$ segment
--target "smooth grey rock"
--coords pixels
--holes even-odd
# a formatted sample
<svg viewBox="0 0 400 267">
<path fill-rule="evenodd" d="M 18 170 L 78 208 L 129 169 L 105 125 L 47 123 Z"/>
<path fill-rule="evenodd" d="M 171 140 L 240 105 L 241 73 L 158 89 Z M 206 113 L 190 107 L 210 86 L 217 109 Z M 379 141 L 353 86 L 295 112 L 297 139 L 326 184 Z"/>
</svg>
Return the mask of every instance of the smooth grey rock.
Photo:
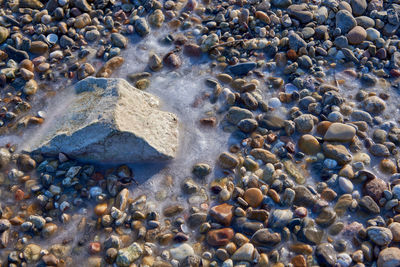
<svg viewBox="0 0 400 267">
<path fill-rule="evenodd" d="M 34 151 L 49 155 L 57 155 L 61 152 L 72 158 L 84 161 L 94 161 L 120 163 L 127 162 L 138 162 L 154 160 L 167 160 L 175 157 L 178 145 L 178 121 L 175 114 L 158 110 L 159 100 L 154 96 L 136 89 L 123 79 L 111 79 L 90 77 L 78 82 L 75 86 L 76 94 L 71 102 L 67 105 L 62 114 L 54 118 L 50 121 L 45 133 L 36 138 L 27 150 Z"/>
<path fill-rule="evenodd" d="M 346 33 L 356 26 L 357 24 L 356 20 L 355 19 L 349 11 L 345 10 L 340 10 L 340 11 L 336 13 L 336 27 L 341 29 L 342 34 Z"/>
<path fill-rule="evenodd" d="M 363 14 L 367 8 L 367 1 L 365 0 L 351 0 L 350 4 L 351 4 L 352 9 L 353 13 L 355 16 L 359 16 Z"/>
<path fill-rule="evenodd" d="M 384 246 L 389 244 L 392 240 L 393 239 L 393 235 L 391 231 L 387 228 L 383 227 L 373 226 L 367 228 L 367 234 L 371 241 L 380 246 Z"/>
</svg>

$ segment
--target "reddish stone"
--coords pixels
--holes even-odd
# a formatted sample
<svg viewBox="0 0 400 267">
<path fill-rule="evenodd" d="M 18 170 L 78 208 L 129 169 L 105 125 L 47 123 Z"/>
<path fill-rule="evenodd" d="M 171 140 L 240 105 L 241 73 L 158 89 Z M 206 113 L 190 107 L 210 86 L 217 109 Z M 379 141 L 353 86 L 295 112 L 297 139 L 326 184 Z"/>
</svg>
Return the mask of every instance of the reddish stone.
<svg viewBox="0 0 400 267">
<path fill-rule="evenodd" d="M 104 178 L 103 174 L 99 173 L 100 172 L 96 172 L 92 175 L 92 179 L 97 181 L 101 180 L 105 179 Z"/>
<path fill-rule="evenodd" d="M 207 241 L 209 245 L 214 246 L 223 246 L 228 244 L 232 238 L 233 238 L 234 234 L 233 230 L 230 228 L 224 228 L 220 229 L 214 230 L 208 232 L 207 235 Z"/>
<path fill-rule="evenodd" d="M 101 246 L 99 242 L 91 242 L 89 245 L 89 252 L 92 254 L 96 254 L 100 252 L 101 248 Z"/>
<path fill-rule="evenodd" d="M 365 183 L 363 189 L 364 194 L 368 195 L 374 199 L 376 201 L 375 202 L 379 203 L 379 201 L 382 197 L 383 193 L 383 191 L 388 189 L 386 182 L 381 179 L 377 178 L 373 178 Z"/>
<path fill-rule="evenodd" d="M 232 208 L 233 210 L 233 206 L 226 203 L 220 205 L 212 207 L 210 210 L 210 215 L 217 221 L 222 224 L 226 226 L 230 225 L 233 215 Z"/>
<path fill-rule="evenodd" d="M 52 254 L 47 254 L 42 257 L 43 262 L 48 266 L 57 266 L 59 264 L 59 260 Z"/>
<path fill-rule="evenodd" d="M 24 195 L 25 195 L 24 191 L 21 190 L 21 189 L 17 189 L 19 190 L 16 190 L 15 195 L 15 199 L 19 201 L 23 199 L 24 199 Z"/>
<path fill-rule="evenodd" d="M 295 209 L 294 213 L 295 217 L 297 217 L 302 218 L 307 216 L 307 209 L 303 207 L 299 207 Z"/>
<path fill-rule="evenodd" d="M 400 77 L 400 70 L 396 69 L 391 69 L 390 71 L 390 75 L 393 77 Z"/>
<path fill-rule="evenodd" d="M 163 60 L 165 64 L 166 65 L 171 68 L 175 68 L 174 69 L 178 68 L 182 65 L 182 61 L 180 57 L 176 54 L 172 52 L 170 52 L 165 56 Z"/>
<path fill-rule="evenodd" d="M 291 60 L 296 60 L 297 58 L 297 54 L 295 50 L 291 49 L 287 51 L 287 57 Z"/>
</svg>

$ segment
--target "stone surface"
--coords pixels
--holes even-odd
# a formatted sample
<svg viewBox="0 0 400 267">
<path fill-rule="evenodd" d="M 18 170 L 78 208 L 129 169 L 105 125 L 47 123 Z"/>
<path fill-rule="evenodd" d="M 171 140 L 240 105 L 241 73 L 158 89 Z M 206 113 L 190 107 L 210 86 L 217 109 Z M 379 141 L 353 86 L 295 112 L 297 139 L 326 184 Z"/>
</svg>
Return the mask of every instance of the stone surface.
<svg viewBox="0 0 400 267">
<path fill-rule="evenodd" d="M 251 242 L 257 246 L 265 248 L 272 248 L 278 244 L 281 240 L 281 235 L 278 233 L 274 233 L 272 232 L 268 229 L 264 228 L 257 231 L 254 234 L 251 238 Z"/>
<path fill-rule="evenodd" d="M 321 147 L 317 139 L 313 136 L 309 134 L 304 134 L 306 135 L 301 136 L 298 142 L 299 149 L 303 152 L 310 155 L 313 155 L 321 151 Z"/>
<path fill-rule="evenodd" d="M 364 193 L 372 198 L 378 203 L 382 196 L 384 191 L 388 189 L 388 187 L 385 181 L 379 178 L 373 178 L 365 183 L 363 187 L 363 191 Z"/>
<path fill-rule="evenodd" d="M 261 203 L 263 198 L 263 195 L 260 189 L 256 188 L 251 188 L 246 190 L 243 197 L 250 206 L 254 208 L 258 207 Z"/>
<path fill-rule="evenodd" d="M 118 253 L 116 260 L 116 264 L 119 266 L 124 266 L 122 267 L 128 266 L 141 256 L 143 252 L 143 250 L 138 243 L 134 242 L 128 247 L 119 250 Z"/>
<path fill-rule="evenodd" d="M 388 247 L 390 248 L 383 249 L 379 254 L 377 262 L 377 266 L 380 267 L 387 267 L 400 266 L 400 249 L 397 247 Z"/>
<path fill-rule="evenodd" d="M 335 141 L 350 142 L 354 137 L 356 133 L 356 131 L 354 127 L 341 123 L 332 123 L 329 127 L 326 133 L 325 132 L 324 140 L 329 141 Z"/>
<path fill-rule="evenodd" d="M 251 262 L 253 259 L 254 249 L 254 245 L 250 243 L 247 243 L 243 245 L 237 250 L 235 252 L 232 256 L 232 260 L 237 261 L 247 261 Z"/>
<path fill-rule="evenodd" d="M 380 246 L 384 246 L 389 244 L 392 241 L 393 237 L 392 233 L 389 229 L 384 227 L 373 226 L 367 228 L 367 234 L 371 241 Z"/>
<path fill-rule="evenodd" d="M 126 162 L 133 162 L 153 160 L 167 160 L 175 157 L 178 144 L 178 124 L 176 116 L 171 113 L 161 111 L 157 109 L 159 102 L 157 98 L 134 88 L 126 81 L 121 79 L 88 78 L 77 83 L 75 87 L 76 97 L 67 106 L 61 116 L 54 119 L 46 130 L 46 134 L 41 134 L 33 143 L 30 150 L 56 156 L 62 152 L 70 157 L 85 161 Z"/>
<path fill-rule="evenodd" d="M 323 151 L 326 157 L 331 158 L 337 161 L 338 163 L 343 165 L 350 162 L 352 160 L 352 156 L 344 145 L 336 145 L 325 142 L 323 145 Z"/>
<path fill-rule="evenodd" d="M 207 235 L 207 242 L 209 245 L 216 246 L 222 246 L 228 244 L 232 238 L 233 238 L 234 234 L 233 230 L 230 228 L 224 228 L 220 229 L 214 230 L 208 232 Z"/>
<path fill-rule="evenodd" d="M 336 13 L 336 27 L 341 29 L 342 33 L 346 33 L 348 32 L 357 25 L 357 23 L 355 19 L 349 11 L 345 10 L 340 10 L 340 11 Z"/>
<path fill-rule="evenodd" d="M 176 245 L 174 248 L 170 249 L 170 251 L 172 258 L 173 258 L 180 261 L 185 259 L 186 257 L 194 255 L 194 251 L 191 245 L 187 244 L 188 243 L 184 243 L 182 244 Z"/>
<path fill-rule="evenodd" d="M 373 199 L 369 196 L 365 196 L 360 200 L 359 205 L 362 209 L 363 210 L 368 214 L 378 214 L 380 213 L 380 209 L 379 207 Z"/>
<path fill-rule="evenodd" d="M 217 221 L 222 224 L 226 226 L 230 225 L 233 215 L 232 209 L 233 211 L 233 206 L 226 203 L 223 203 L 223 204 L 215 206 L 210 209 L 210 215 Z"/>
<path fill-rule="evenodd" d="M 387 227 L 391 230 L 393 237 L 393 241 L 398 242 L 400 241 L 400 223 L 398 222 L 394 222 L 392 223 Z"/>
</svg>

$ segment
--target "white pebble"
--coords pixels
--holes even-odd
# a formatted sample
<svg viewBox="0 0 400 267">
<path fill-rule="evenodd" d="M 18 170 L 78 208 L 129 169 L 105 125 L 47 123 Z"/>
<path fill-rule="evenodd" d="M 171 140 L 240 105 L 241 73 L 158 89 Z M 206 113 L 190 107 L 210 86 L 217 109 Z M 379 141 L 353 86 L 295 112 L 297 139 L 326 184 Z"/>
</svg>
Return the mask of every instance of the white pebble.
<svg viewBox="0 0 400 267">
<path fill-rule="evenodd" d="M 339 179 L 339 185 L 341 190 L 346 193 L 351 193 L 353 191 L 354 187 L 352 183 L 349 179 L 340 176 Z"/>
<path fill-rule="evenodd" d="M 277 108 L 281 106 L 282 104 L 280 100 L 278 98 L 274 97 L 272 98 L 268 101 L 268 106 L 273 108 Z"/>
<path fill-rule="evenodd" d="M 58 41 L 58 36 L 55 34 L 52 33 L 46 36 L 48 37 L 46 38 L 49 43 L 54 44 Z"/>
</svg>

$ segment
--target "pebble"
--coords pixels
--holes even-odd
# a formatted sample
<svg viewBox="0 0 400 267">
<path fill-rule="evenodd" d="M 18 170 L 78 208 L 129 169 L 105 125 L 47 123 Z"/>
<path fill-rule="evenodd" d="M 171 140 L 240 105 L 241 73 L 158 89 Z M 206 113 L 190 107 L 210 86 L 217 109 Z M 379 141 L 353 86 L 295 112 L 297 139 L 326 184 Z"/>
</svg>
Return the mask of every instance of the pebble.
<svg viewBox="0 0 400 267">
<path fill-rule="evenodd" d="M 345 10 L 341 10 L 336 13 L 336 27 L 340 29 L 343 35 L 344 34 L 348 32 L 355 27 L 356 27 L 357 23 L 355 19 L 349 11 Z"/>
<path fill-rule="evenodd" d="M 24 86 L 23 91 L 26 95 L 32 95 L 36 94 L 36 93 L 38 89 L 38 85 L 36 81 L 32 79 L 28 81 L 27 81 Z"/>
<path fill-rule="evenodd" d="M 371 241 L 380 246 L 385 246 L 389 244 L 393 239 L 393 235 L 391 231 L 388 228 L 375 226 L 371 226 L 366 229 L 367 234 Z"/>
<path fill-rule="evenodd" d="M 230 228 L 221 228 L 223 229 L 213 230 L 209 231 L 207 234 L 207 243 L 212 246 L 222 246 L 227 245 L 234 236 L 234 233 L 232 229 Z"/>
<path fill-rule="evenodd" d="M 348 142 L 352 141 L 356 133 L 356 131 L 354 127 L 341 123 L 332 123 L 327 130 L 324 136 L 324 140 L 329 141 L 333 141 Z"/>
<path fill-rule="evenodd" d="M 253 62 L 244 62 L 246 63 L 241 63 L 231 66 L 228 67 L 228 71 L 230 71 L 233 75 L 237 75 L 240 76 L 245 75 L 249 72 L 255 68 L 256 68 L 257 64 Z"/>
<path fill-rule="evenodd" d="M 226 226 L 229 226 L 231 222 L 233 215 L 233 206 L 226 203 L 223 203 L 223 204 L 215 206 L 210 209 L 210 215 L 218 222 Z"/>
<path fill-rule="evenodd" d="M 39 260 L 41 256 L 40 253 L 42 249 L 41 247 L 35 244 L 28 244 L 23 251 L 23 255 L 25 260 L 29 263 L 33 263 L 38 261 Z"/>
<path fill-rule="evenodd" d="M 400 264 L 400 249 L 397 247 L 389 247 L 380 251 L 377 262 L 377 266 L 380 267 L 386 267 L 399 266 Z"/>
<path fill-rule="evenodd" d="M 139 35 L 143 37 L 149 34 L 150 30 L 149 25 L 148 27 L 147 21 L 143 18 L 139 18 L 135 20 L 134 25 L 136 31 Z"/>
<path fill-rule="evenodd" d="M 252 207 L 254 208 L 258 207 L 261 203 L 263 199 L 263 195 L 260 189 L 256 188 L 250 188 L 246 190 L 243 197 L 246 202 Z"/>
<path fill-rule="evenodd" d="M 266 229 L 261 229 L 255 232 L 251 238 L 251 241 L 254 245 L 262 247 L 266 249 L 270 249 L 274 247 L 281 242 L 281 235 L 278 233 L 274 233 L 270 231 L 271 230 L 264 228 Z"/>
<path fill-rule="evenodd" d="M 10 30 L 4 27 L 0 26 L 0 44 L 4 43 L 7 39 L 8 38 L 10 33 L 9 31 Z"/>
<path fill-rule="evenodd" d="M 288 223 L 292 220 L 293 216 L 293 212 L 289 210 L 281 210 L 275 209 L 270 215 L 268 223 L 268 226 L 271 228 L 281 229 L 288 225 Z"/>
<path fill-rule="evenodd" d="M 354 187 L 352 182 L 348 179 L 343 177 L 339 177 L 339 185 L 341 190 L 345 193 L 351 193 L 353 191 Z"/>
<path fill-rule="evenodd" d="M 359 205 L 367 214 L 379 214 L 380 212 L 380 208 L 373 199 L 369 196 L 365 196 L 360 200 Z"/>
<path fill-rule="evenodd" d="M 143 251 L 141 247 L 138 243 L 134 242 L 129 246 L 125 248 L 118 250 L 118 252 L 115 263 L 119 266 L 125 267 L 129 266 L 137 259 L 142 255 Z"/>
<path fill-rule="evenodd" d="M 334 266 L 337 260 L 336 252 L 334 250 L 333 246 L 330 244 L 326 243 L 322 243 L 316 247 L 315 255 L 318 263 L 323 266 Z"/>
<path fill-rule="evenodd" d="M 366 30 L 362 27 L 358 26 L 356 26 L 347 33 L 347 36 L 346 36 L 350 44 L 356 45 L 361 43 L 367 38 L 367 34 Z"/>
<path fill-rule="evenodd" d="M 250 243 L 246 243 L 236 250 L 234 254 L 232 255 L 231 259 L 235 261 L 245 261 L 252 262 L 254 253 L 254 245 Z"/>
<path fill-rule="evenodd" d="M 171 257 L 175 259 L 181 261 L 188 257 L 188 256 L 192 256 L 194 255 L 194 251 L 191 245 L 190 245 L 186 243 L 182 243 L 184 244 L 180 244 L 171 249 L 170 248 Z"/>
<path fill-rule="evenodd" d="M 239 163 L 239 162 L 236 156 L 232 154 L 227 152 L 224 152 L 219 156 L 219 160 L 218 160 L 221 167 L 227 169 L 232 169 L 236 167 Z"/>
</svg>

